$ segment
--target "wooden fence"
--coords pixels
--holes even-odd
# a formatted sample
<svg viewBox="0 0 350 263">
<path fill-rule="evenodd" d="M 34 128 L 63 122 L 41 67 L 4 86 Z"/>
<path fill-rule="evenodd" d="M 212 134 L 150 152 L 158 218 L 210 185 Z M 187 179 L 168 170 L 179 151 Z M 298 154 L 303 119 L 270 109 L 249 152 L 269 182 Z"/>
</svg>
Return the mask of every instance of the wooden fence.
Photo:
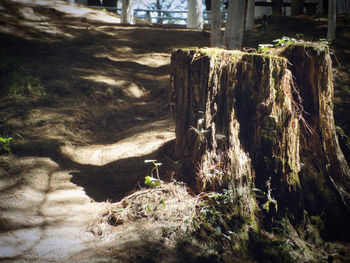
<svg viewBox="0 0 350 263">
<path fill-rule="evenodd" d="M 134 9 L 134 14 L 135 18 L 137 18 L 158 23 L 177 24 L 180 22 L 180 24 L 186 24 L 187 18 L 187 10 L 162 10 L 140 9 Z M 255 17 L 261 17 L 265 15 L 272 15 L 272 8 L 271 10 L 272 2 L 255 1 Z M 89 7 L 100 9 L 104 9 L 113 12 L 117 14 L 121 14 L 121 8 L 112 7 L 96 6 L 91 6 Z M 203 11 L 203 19 L 205 24 L 210 23 L 210 11 Z M 308 9 L 315 9 L 317 4 L 315 3 L 305 3 L 306 13 L 308 13 Z M 288 15 L 290 12 L 290 3 L 283 3 L 284 13 Z M 227 10 L 222 10 L 222 18 L 224 22 L 227 17 Z"/>
<path fill-rule="evenodd" d="M 161 23 L 176 23 L 179 21 L 183 21 L 183 24 L 185 24 L 187 20 L 187 11 L 185 10 L 162 10 L 140 9 L 134 9 L 134 14 L 135 18 Z M 117 14 L 121 14 L 121 8 L 112 7 L 94 6 L 89 6 L 92 8 L 108 10 Z M 203 18 L 205 23 L 209 22 L 210 11 L 203 11 Z M 225 10 L 223 13 L 222 11 L 223 19 L 227 18 L 226 17 L 227 12 Z"/>
</svg>

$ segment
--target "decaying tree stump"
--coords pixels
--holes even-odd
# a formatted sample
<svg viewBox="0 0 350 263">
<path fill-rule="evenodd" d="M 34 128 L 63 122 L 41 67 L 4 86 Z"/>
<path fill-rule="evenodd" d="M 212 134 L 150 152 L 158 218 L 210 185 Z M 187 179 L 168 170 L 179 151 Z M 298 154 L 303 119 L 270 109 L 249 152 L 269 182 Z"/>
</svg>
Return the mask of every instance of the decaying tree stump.
<svg viewBox="0 0 350 263">
<path fill-rule="evenodd" d="M 329 54 L 329 49 L 318 45 L 295 45 L 283 51 L 281 55 L 287 58 L 290 62 L 290 69 L 294 77 L 296 87 L 302 99 L 303 115 L 307 125 L 302 126 L 301 133 L 301 162 L 304 164 L 301 173 L 303 203 L 305 208 L 309 213 L 314 214 L 325 213 L 324 221 L 330 233 L 338 235 L 338 231 L 334 231 L 331 229 L 348 225 L 350 210 L 350 170 L 339 145 L 333 115 L 333 99 L 334 91 L 332 77 L 332 63 Z M 346 233 L 340 229 L 344 235 Z"/>
<path fill-rule="evenodd" d="M 296 221 L 304 219 L 305 211 L 311 215 L 322 216 L 328 226 L 334 225 L 334 222 L 346 222 L 350 217 L 349 205 L 350 175 L 349 169 L 338 144 L 333 117 L 333 91 L 330 59 L 327 46 L 320 48 L 316 45 L 303 45 L 295 44 L 281 51 L 279 56 L 259 54 L 253 54 L 217 49 L 184 49 L 175 51 L 172 56 L 171 65 L 172 71 L 171 80 L 173 92 L 174 116 L 176 128 L 176 138 L 174 156 L 182 162 L 182 173 L 197 192 L 210 190 L 231 189 L 245 197 L 243 206 L 246 213 L 253 213 L 255 206 L 255 199 L 252 190 L 255 186 L 269 194 L 269 201 L 276 199 L 278 204 L 278 214 L 289 217 Z M 338 233 L 347 233 L 337 225 L 329 232 Z"/>
</svg>

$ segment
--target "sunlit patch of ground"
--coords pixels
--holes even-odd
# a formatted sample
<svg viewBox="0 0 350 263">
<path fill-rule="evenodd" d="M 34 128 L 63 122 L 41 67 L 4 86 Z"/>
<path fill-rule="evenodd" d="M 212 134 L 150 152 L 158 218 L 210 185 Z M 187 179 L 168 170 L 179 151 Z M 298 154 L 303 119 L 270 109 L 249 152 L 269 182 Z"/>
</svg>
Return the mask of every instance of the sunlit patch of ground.
<svg viewBox="0 0 350 263">
<path fill-rule="evenodd" d="M 50 6 L 50 8 L 54 9 L 67 15 L 73 17 L 85 17 L 85 18 L 97 21 L 109 23 L 120 23 L 120 17 L 116 15 L 111 15 L 113 14 L 92 9 L 82 5 L 74 4 L 69 5 L 66 1 L 52 0 L 13 0 L 14 2 L 23 3 L 31 5 L 42 6 Z M 32 16 L 27 16 L 27 18 L 32 18 Z M 31 9 L 27 6 L 27 10 Z M 31 11 L 28 12 L 31 13 Z"/>
<path fill-rule="evenodd" d="M 115 143 L 107 145 L 96 145 L 78 146 L 66 145 L 61 147 L 62 153 L 71 159 L 71 160 L 80 164 L 90 164 L 100 166 L 119 160 L 147 155 L 157 150 L 166 143 L 175 138 L 174 131 L 167 130 L 169 127 L 169 121 L 159 121 L 152 124 L 153 129 L 147 129 L 145 126 L 145 131 L 137 133 Z"/>
<path fill-rule="evenodd" d="M 84 7 L 69 5 L 62 1 L 1 1 L 0 7 L 4 14 L 0 19 L 2 23 L 0 33 L 18 37 L 17 44 L 23 39 L 44 41 L 48 46 L 37 48 L 35 42 L 16 47 L 8 40 L 14 53 L 22 52 L 33 72 L 40 67 L 38 77 L 49 96 L 35 102 L 27 102 L 24 97 L 13 106 L 7 98 L 0 101 L 9 108 L 1 113 L 1 132 L 18 133 L 15 144 L 11 148 L 13 154 L 0 153 L 0 259 L 6 259 L 10 262 L 72 262 L 99 260 L 95 251 L 91 258 L 91 250 L 101 241 L 87 227 L 102 211 L 106 211 L 106 202 L 97 203 L 92 200 L 97 196 L 104 200 L 133 190 L 137 181 L 141 181 L 152 170 L 143 163 L 146 156 L 155 154 L 159 148 L 174 138 L 173 124 L 164 107 L 157 101 L 163 101 L 167 96 L 151 98 L 150 94 L 157 94 L 168 82 L 165 70 L 160 76 L 156 68 L 169 65 L 170 54 L 149 52 L 142 54 L 134 54 L 134 49 L 128 46 L 131 36 L 115 36 L 119 27 L 109 27 L 107 23 L 116 23 L 120 21 L 118 16 Z M 11 57 L 12 65 L 4 65 L 6 70 L 11 70 L 24 63 L 21 57 Z"/>
<path fill-rule="evenodd" d="M 126 48 L 115 48 L 116 54 L 120 53 L 122 53 L 117 56 L 113 56 L 102 54 L 104 53 L 98 54 L 96 54 L 96 57 L 107 57 L 111 60 L 116 61 L 131 61 L 139 64 L 144 65 L 151 67 L 156 68 L 167 65 L 170 63 L 170 54 L 160 53 L 152 53 L 136 54 L 131 56 L 126 54 L 124 56 L 123 53 L 128 52 L 130 52 L 130 48 L 124 47 Z"/>
<path fill-rule="evenodd" d="M 59 165 L 48 158 L 38 158 L 28 157 L 20 158 L 12 156 L 0 158 L 1 167 L 0 172 L 1 187 L 0 200 L 1 215 L 0 220 L 0 258 L 12 259 L 17 262 L 26 261 L 46 262 L 54 259 L 69 260 L 74 255 L 85 250 L 94 239 L 93 235 L 85 231 L 80 225 L 89 223 L 89 219 L 105 206 L 102 204 L 92 203 L 81 188 L 70 182 L 70 171 L 59 171 Z"/>
</svg>

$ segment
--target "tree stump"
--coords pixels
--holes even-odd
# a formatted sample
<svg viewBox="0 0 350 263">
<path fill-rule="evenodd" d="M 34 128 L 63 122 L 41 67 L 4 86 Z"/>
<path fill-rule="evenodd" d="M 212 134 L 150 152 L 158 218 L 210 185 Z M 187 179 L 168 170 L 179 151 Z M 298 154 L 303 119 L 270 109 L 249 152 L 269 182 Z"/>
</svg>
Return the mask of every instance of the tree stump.
<svg viewBox="0 0 350 263">
<path fill-rule="evenodd" d="M 350 170 L 339 144 L 336 131 L 333 114 L 333 97 L 334 93 L 332 71 L 332 64 L 328 48 L 321 45 L 295 45 L 284 50 L 281 54 L 290 61 L 290 69 L 295 80 L 295 85 L 301 98 L 303 111 L 303 118 L 306 124 L 301 127 L 301 160 L 303 167 L 301 171 L 302 191 L 304 209 L 312 215 L 324 213 L 324 222 L 328 229 L 331 238 L 336 238 L 332 235 L 346 234 L 344 226 L 348 225 L 350 210 Z"/>
<path fill-rule="evenodd" d="M 256 199 L 252 190 L 256 187 L 268 194 L 267 205 L 273 208 L 276 200 L 275 213 L 281 216 L 287 216 L 296 222 L 302 221 L 305 216 L 305 211 L 311 215 L 318 215 L 322 217 L 331 233 L 346 233 L 335 222 L 346 222 L 349 218 L 349 193 L 350 171 L 338 144 L 333 117 L 333 91 L 330 59 L 327 46 L 320 48 L 316 45 L 299 45 L 295 44 L 284 49 L 278 55 L 252 54 L 211 48 L 201 49 L 194 48 L 177 50 L 171 56 L 171 81 L 172 87 L 176 138 L 174 152 L 175 157 L 181 161 L 183 174 L 187 182 L 195 188 L 197 192 L 214 190 L 231 189 L 242 195 L 243 209 L 248 213 L 254 213 Z"/>
</svg>

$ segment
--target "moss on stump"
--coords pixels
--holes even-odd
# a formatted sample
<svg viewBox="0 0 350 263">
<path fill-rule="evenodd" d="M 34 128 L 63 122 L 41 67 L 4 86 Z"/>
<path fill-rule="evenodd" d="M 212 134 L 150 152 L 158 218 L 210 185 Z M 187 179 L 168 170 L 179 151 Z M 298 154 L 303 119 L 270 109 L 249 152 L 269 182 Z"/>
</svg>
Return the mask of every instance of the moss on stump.
<svg viewBox="0 0 350 263">
<path fill-rule="evenodd" d="M 289 46 L 278 56 L 255 54 L 209 48 L 202 49 L 194 48 L 177 50 L 171 56 L 171 81 L 173 94 L 174 116 L 176 128 L 175 157 L 181 160 L 183 179 L 195 188 L 197 192 L 215 190 L 230 189 L 242 195 L 242 212 L 249 214 L 256 213 L 256 203 L 268 208 L 269 212 L 263 211 L 265 227 L 269 228 L 269 222 L 287 216 L 293 224 L 301 224 L 305 219 L 305 213 L 311 216 L 320 216 L 325 222 L 325 236 L 342 235 L 342 239 L 349 239 L 349 228 L 335 223 L 349 221 L 350 189 L 350 175 L 349 168 L 339 146 L 333 116 L 333 89 L 329 53 L 326 47 L 320 48 L 309 43 L 305 46 L 299 44 Z M 260 188 L 266 195 L 259 199 L 253 193 L 252 188 Z"/>
</svg>

